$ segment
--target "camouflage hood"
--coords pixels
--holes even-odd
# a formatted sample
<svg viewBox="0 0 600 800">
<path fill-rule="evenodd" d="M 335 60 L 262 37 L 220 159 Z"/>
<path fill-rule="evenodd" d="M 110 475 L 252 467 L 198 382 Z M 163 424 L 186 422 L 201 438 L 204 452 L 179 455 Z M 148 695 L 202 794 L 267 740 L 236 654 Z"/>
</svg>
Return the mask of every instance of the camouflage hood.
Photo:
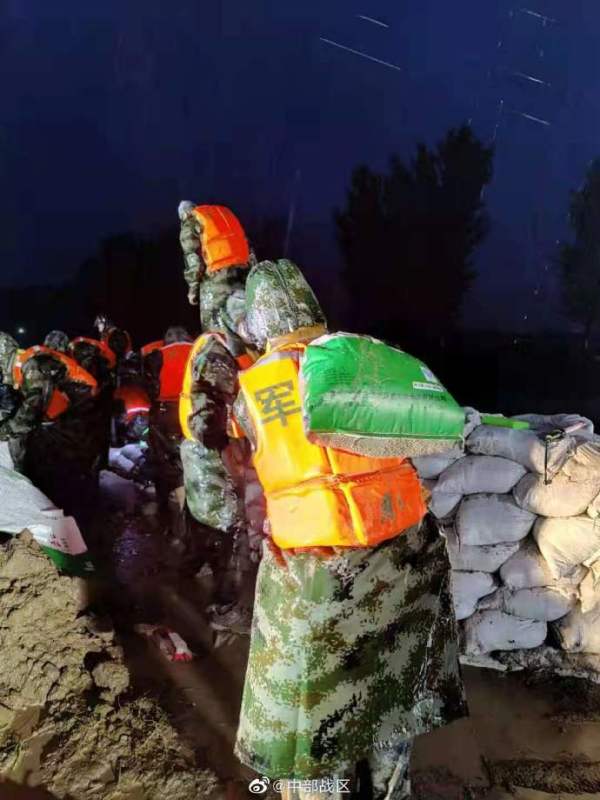
<svg viewBox="0 0 600 800">
<path fill-rule="evenodd" d="M 10 379 L 14 358 L 19 348 L 18 342 L 11 336 L 8 333 L 0 332 L 0 365 L 1 381 L 11 383 Z"/>
<path fill-rule="evenodd" d="M 46 337 L 44 341 L 45 346 L 56 351 L 66 353 L 69 346 L 69 338 L 67 334 L 59 330 L 52 330 Z"/>
<path fill-rule="evenodd" d="M 252 268 L 246 283 L 246 310 L 245 327 L 250 338 L 263 350 L 268 340 L 291 333 L 301 328 L 326 325 L 325 316 L 311 288 L 298 267 L 291 261 L 283 259 L 276 262 L 264 261 Z"/>
</svg>

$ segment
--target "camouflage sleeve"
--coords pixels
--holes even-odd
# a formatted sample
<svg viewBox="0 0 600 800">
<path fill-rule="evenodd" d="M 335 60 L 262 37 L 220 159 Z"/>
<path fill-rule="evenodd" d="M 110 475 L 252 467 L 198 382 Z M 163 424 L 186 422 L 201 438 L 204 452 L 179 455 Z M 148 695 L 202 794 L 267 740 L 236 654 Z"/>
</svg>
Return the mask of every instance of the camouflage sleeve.
<svg viewBox="0 0 600 800">
<path fill-rule="evenodd" d="M 191 400 L 192 412 L 188 420 L 190 429 L 195 439 L 211 450 L 221 451 L 229 444 L 228 422 L 232 414 L 233 403 L 237 392 L 237 376 L 238 368 L 234 358 L 229 351 L 218 339 L 210 337 L 197 355 L 192 367 L 192 379 Z"/>
<path fill-rule="evenodd" d="M 190 209 L 182 215 L 180 233 L 180 243 L 184 257 L 184 277 L 189 288 L 188 295 L 189 302 L 194 305 L 198 305 L 199 289 L 200 283 L 205 271 L 205 266 L 201 254 L 200 228 L 199 224 Z"/>
<path fill-rule="evenodd" d="M 51 378 L 42 371 L 37 368 L 35 364 L 30 362 L 24 370 L 21 394 L 23 399 L 15 414 L 4 420 L 0 425 L 0 442 L 25 436 L 41 423 L 47 405 L 51 396 L 53 385 Z"/>
<path fill-rule="evenodd" d="M 223 452 L 229 443 L 228 426 L 237 387 L 237 366 L 235 360 L 224 345 L 217 338 L 210 338 L 199 352 L 192 366 L 192 387 L 191 396 L 192 412 L 189 418 L 189 424 L 194 440 L 185 441 L 181 449 L 187 505 L 196 520 L 203 524 L 224 532 L 230 532 L 243 525 L 243 507 L 236 490 L 234 481 L 223 460 Z"/>
</svg>

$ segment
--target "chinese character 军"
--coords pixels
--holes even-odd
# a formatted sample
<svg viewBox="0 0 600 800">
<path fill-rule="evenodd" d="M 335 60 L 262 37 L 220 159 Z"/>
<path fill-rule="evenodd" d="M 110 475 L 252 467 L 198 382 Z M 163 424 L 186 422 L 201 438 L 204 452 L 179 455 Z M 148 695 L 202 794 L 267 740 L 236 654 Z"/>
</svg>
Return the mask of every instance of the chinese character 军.
<svg viewBox="0 0 600 800">
<path fill-rule="evenodd" d="M 255 397 L 261 409 L 261 417 L 263 422 L 267 423 L 279 420 L 284 427 L 287 427 L 287 417 L 301 412 L 301 408 L 297 406 L 293 396 L 293 381 L 284 381 L 264 388 L 255 392 Z"/>
</svg>

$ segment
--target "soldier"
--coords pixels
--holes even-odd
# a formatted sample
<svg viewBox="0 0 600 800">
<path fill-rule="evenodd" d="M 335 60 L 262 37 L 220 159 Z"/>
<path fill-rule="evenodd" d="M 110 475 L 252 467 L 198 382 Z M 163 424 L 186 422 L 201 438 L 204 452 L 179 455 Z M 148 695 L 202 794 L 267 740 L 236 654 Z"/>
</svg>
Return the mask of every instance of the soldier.
<svg viewBox="0 0 600 800">
<path fill-rule="evenodd" d="M 408 766 L 413 738 L 465 714 L 464 697 L 458 662 L 457 634 L 450 593 L 450 570 L 443 538 L 426 512 L 419 482 L 411 463 L 398 459 L 367 458 L 311 444 L 304 433 L 298 375 L 305 344 L 325 332 L 325 318 L 312 291 L 295 265 L 288 261 L 264 262 L 252 268 L 246 284 L 246 334 L 265 355 L 240 375 L 240 393 L 235 404 L 236 418 L 253 445 L 254 463 L 267 498 L 267 516 L 272 538 L 265 550 L 258 574 L 251 644 L 235 753 L 243 763 L 272 779 L 289 779 L 286 796 L 319 792 L 318 783 L 332 782 L 339 793 L 351 788 L 358 771 L 372 785 L 374 798 L 404 798 L 409 796 Z M 378 508 L 388 495 L 391 475 L 400 503 Z"/>
<path fill-rule="evenodd" d="M 149 443 L 156 477 L 155 482 L 158 501 L 163 511 L 168 509 L 169 494 L 183 485 L 183 473 L 180 450 L 183 437 L 179 419 L 179 400 L 183 385 L 185 369 L 192 346 L 192 338 L 185 328 L 173 326 L 167 330 L 160 346 L 151 348 L 143 358 L 144 383 L 151 402 L 149 418 Z"/>
<path fill-rule="evenodd" d="M 0 441 L 8 441 L 15 466 L 22 471 L 56 504 L 81 519 L 86 518 L 93 509 L 99 469 L 99 456 L 96 445 L 96 434 L 87 416 L 97 393 L 97 381 L 65 353 L 42 346 L 36 346 L 24 351 L 19 351 L 17 342 L 5 332 L 0 337 L 0 368 L 4 376 L 9 376 L 20 393 L 20 403 L 16 412 L 0 424 Z"/>
<path fill-rule="evenodd" d="M 237 332 L 237 326 L 244 312 L 244 285 L 248 267 L 254 260 L 242 227 L 230 210 L 217 206 L 197 206 L 189 202 L 182 202 L 179 207 L 181 226 L 180 238 L 185 264 L 184 274 L 189 288 L 188 298 L 191 304 L 199 305 L 203 334 L 194 343 L 187 366 L 180 406 L 180 421 L 185 440 L 181 448 L 187 508 L 198 525 L 188 530 L 188 546 L 197 552 L 197 561 L 208 561 L 217 580 L 217 599 L 223 603 L 234 599 L 234 575 L 226 573 L 230 565 L 235 539 L 238 561 L 244 561 L 243 551 L 248 545 L 248 523 L 243 502 L 248 468 L 248 451 L 231 439 L 229 427 L 232 405 L 236 395 L 238 371 L 253 362 Z M 261 515 L 253 514 L 254 524 Z"/>
</svg>

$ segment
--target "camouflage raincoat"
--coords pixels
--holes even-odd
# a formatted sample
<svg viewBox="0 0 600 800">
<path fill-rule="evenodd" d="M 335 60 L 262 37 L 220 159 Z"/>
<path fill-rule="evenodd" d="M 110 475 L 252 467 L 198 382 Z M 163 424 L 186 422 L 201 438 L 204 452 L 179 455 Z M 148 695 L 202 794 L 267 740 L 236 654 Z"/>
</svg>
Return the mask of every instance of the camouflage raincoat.
<svg viewBox="0 0 600 800">
<path fill-rule="evenodd" d="M 219 337 L 208 336 L 205 343 L 197 352 L 192 366 L 191 413 L 189 424 L 193 438 L 182 442 L 181 451 L 187 507 L 194 519 L 202 528 L 202 532 L 196 531 L 194 539 L 202 542 L 202 556 L 211 562 L 214 570 L 222 571 L 230 561 L 235 540 L 238 548 L 244 549 L 247 524 L 243 501 L 243 489 L 233 473 L 231 464 L 240 463 L 240 447 L 231 441 L 228 426 L 237 389 L 237 357 L 245 352 L 245 346 L 237 334 L 237 326 L 244 312 L 246 265 L 222 270 L 208 275 L 201 254 L 201 229 L 193 213 L 194 203 L 182 202 L 179 208 L 181 227 L 180 241 L 184 257 L 184 275 L 189 288 L 188 299 L 199 306 L 202 329 L 205 333 L 219 333 Z"/>
<path fill-rule="evenodd" d="M 458 657 L 457 632 L 450 591 L 450 570 L 445 544 L 435 523 L 427 517 L 421 524 L 373 548 L 336 548 L 329 557 L 315 553 L 279 552 L 267 547 L 259 569 L 251 642 L 236 748 L 240 760 L 268 778 L 303 780 L 337 777 L 353 778 L 357 764 L 368 762 L 376 797 L 405 797 L 408 791 L 406 775 L 411 738 L 466 714 Z M 247 328 L 255 340 L 281 338 L 295 329 L 309 331 L 325 321 L 312 293 L 298 269 L 290 262 L 264 263 L 252 269 L 247 282 Z M 242 396 L 235 402 L 239 423 L 254 439 Z"/>
</svg>

